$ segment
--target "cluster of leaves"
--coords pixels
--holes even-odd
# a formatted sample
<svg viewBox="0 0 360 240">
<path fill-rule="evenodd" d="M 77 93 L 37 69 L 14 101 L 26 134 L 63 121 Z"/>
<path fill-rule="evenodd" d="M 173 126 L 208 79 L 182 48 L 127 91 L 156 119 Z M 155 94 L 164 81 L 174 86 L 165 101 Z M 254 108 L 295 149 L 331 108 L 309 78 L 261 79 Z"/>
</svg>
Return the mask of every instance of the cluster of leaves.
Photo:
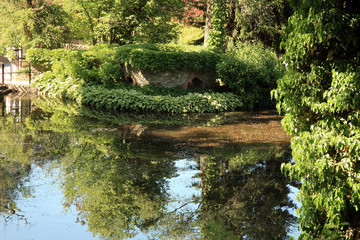
<svg viewBox="0 0 360 240">
<path fill-rule="evenodd" d="M 54 63 L 64 58 L 68 55 L 69 51 L 70 50 L 62 49 L 56 49 L 50 50 L 52 49 L 38 48 L 34 48 L 27 50 L 27 52 L 26 57 L 28 61 L 30 61 L 33 66 L 38 67 L 42 70 L 45 71 L 50 70 L 53 64 Z"/>
<path fill-rule="evenodd" d="M 143 43 L 167 43 L 176 38 L 177 33 L 176 28 L 178 24 L 171 19 L 181 19 L 185 2 L 180 0 L 155 1 L 149 0 L 139 0 L 135 2 L 127 0 L 110 1 L 108 0 L 99 0 L 95 1 L 91 0 L 56 0 L 52 1 L 40 0 L 4 0 L 0 2 L 0 14 L 2 17 L 0 24 L 0 43 L 2 54 L 8 48 L 23 46 L 27 48 L 33 47 L 46 48 L 57 48 L 74 39 L 93 44 L 101 42 L 112 44 Z"/>
<path fill-rule="evenodd" d="M 89 83 L 98 83 L 107 85 L 111 85 L 119 82 L 122 74 L 122 68 L 116 56 L 116 47 L 111 47 L 107 45 L 97 45 L 87 50 L 75 50 L 57 49 L 53 50 L 43 49 L 30 49 L 27 53 L 27 58 L 32 64 L 45 70 L 51 70 L 51 74 L 60 79 L 65 79 L 69 77 L 73 79 L 82 79 Z"/>
<path fill-rule="evenodd" d="M 247 108 L 252 109 L 255 107 L 270 107 L 272 104 L 270 97 L 270 91 L 276 87 L 276 81 L 283 76 L 283 70 L 278 61 L 278 59 L 274 53 L 260 45 L 256 45 L 244 43 L 239 45 L 236 47 L 230 48 L 222 57 L 217 66 L 218 77 L 223 83 L 227 84 L 229 88 L 233 90 L 242 97 L 244 104 Z"/>
<path fill-rule="evenodd" d="M 178 113 L 187 112 L 213 112 L 233 110 L 243 105 L 236 95 L 229 93 L 195 93 L 183 91 L 149 87 L 139 88 L 131 88 L 122 86 L 115 89 L 108 89 L 102 86 L 92 86 L 88 84 L 114 85 L 119 83 L 122 71 L 122 64 L 129 64 L 136 68 L 145 68 L 157 71 L 168 69 L 174 70 L 188 68 L 204 71 L 213 69 L 219 56 L 217 52 L 194 46 L 190 47 L 170 45 L 160 45 L 151 44 L 147 45 L 127 45 L 116 47 L 109 47 L 105 45 L 96 45 L 87 51 L 79 50 L 50 50 L 29 51 L 28 59 L 35 64 L 43 65 L 47 68 L 51 67 L 51 71 L 45 72 L 34 84 L 42 91 L 74 99 L 79 99 L 83 103 L 109 109 L 157 111 L 162 111 Z"/>
<path fill-rule="evenodd" d="M 287 51 L 285 57 L 286 61 L 289 65 L 289 70 L 283 78 L 278 83 L 278 88 L 272 93 L 279 102 L 277 106 L 285 112 L 283 123 L 287 132 L 293 136 L 292 142 L 294 165 L 288 164 L 284 166 L 284 170 L 292 177 L 301 180 L 303 184 L 298 196 L 302 204 L 299 210 L 301 231 L 300 239 L 311 239 L 315 238 L 330 239 L 359 239 L 360 227 L 359 221 L 360 209 L 360 151 L 359 147 L 360 131 L 359 113 L 360 103 L 360 34 L 360 8 L 357 1 L 347 0 L 337 1 L 333 0 L 325 1 L 318 0 L 314 1 L 294 1 L 295 13 L 290 19 L 284 47 Z"/>
<path fill-rule="evenodd" d="M 215 49 L 198 46 L 175 45 L 171 44 L 164 45 L 162 44 L 128 44 L 124 46 L 99 44 L 92 47 L 88 50 L 75 50 L 57 49 L 53 50 L 41 49 L 30 49 L 27 53 L 27 58 L 33 65 L 42 67 L 46 70 L 60 68 L 59 74 L 66 74 L 75 79 L 79 78 L 91 81 L 107 83 L 112 82 L 117 83 L 122 74 L 122 65 L 128 65 L 138 69 L 148 69 L 157 72 L 165 70 L 174 70 L 191 69 L 199 72 L 214 71 L 220 58 L 220 52 Z"/>
<path fill-rule="evenodd" d="M 137 42 L 146 43 L 150 42 L 163 43 L 169 42 L 176 37 L 176 25 L 171 18 L 181 18 L 182 12 L 182 8 L 185 4 L 184 1 L 176 0 L 159 1 L 145 0 L 130 1 L 126 0 L 111 1 L 107 0 L 79 0 L 75 1 L 71 0 L 62 0 L 61 4 L 66 11 L 71 15 L 69 22 L 69 26 L 72 31 L 74 38 L 88 40 L 93 44 L 103 42 L 111 44 L 115 43 L 120 44 L 125 44 Z"/>
<path fill-rule="evenodd" d="M 127 124 L 164 125 L 201 126 L 207 126 L 222 125 L 233 121 L 233 118 L 229 117 L 227 113 L 208 113 L 204 114 L 200 113 L 185 113 L 177 114 L 167 113 L 147 112 L 142 114 L 138 112 L 123 112 L 104 110 L 81 105 L 74 101 L 71 101 L 48 96 L 44 97 L 40 96 L 34 100 L 35 105 L 39 107 L 46 112 L 54 113 L 61 112 L 65 115 L 76 117 L 80 117 L 84 116 L 90 118 L 122 125 Z"/>
</svg>

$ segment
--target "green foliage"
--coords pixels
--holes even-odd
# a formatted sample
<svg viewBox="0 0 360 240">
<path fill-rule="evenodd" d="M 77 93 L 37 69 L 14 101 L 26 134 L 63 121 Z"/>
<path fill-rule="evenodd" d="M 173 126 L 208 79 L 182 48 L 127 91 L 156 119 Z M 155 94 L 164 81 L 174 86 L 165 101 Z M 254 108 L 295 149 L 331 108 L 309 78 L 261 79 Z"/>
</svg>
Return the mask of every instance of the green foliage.
<svg viewBox="0 0 360 240">
<path fill-rule="evenodd" d="M 230 49 L 223 55 L 217 66 L 218 77 L 221 81 L 229 86 L 229 88 L 233 90 L 243 98 L 245 108 L 252 109 L 255 107 L 268 107 L 272 106 L 270 98 L 270 91 L 276 87 L 276 81 L 283 75 L 283 71 L 275 54 L 259 45 L 248 44 L 244 43 Z"/>
<path fill-rule="evenodd" d="M 75 100 L 80 103 L 98 108 L 103 108 L 111 110 L 129 111 L 144 111 L 167 112 L 176 113 L 199 112 L 210 112 L 231 111 L 243 105 L 236 95 L 229 93 L 188 93 L 182 96 L 160 95 L 148 95 L 143 93 L 140 88 L 129 89 L 123 88 L 119 88 L 109 89 L 103 86 L 91 85 L 87 85 L 80 81 L 76 82 L 69 78 L 64 81 L 60 81 L 51 77 L 51 73 L 45 73 L 33 83 L 40 91 Z"/>
<path fill-rule="evenodd" d="M 59 73 L 58 78 L 64 78 L 64 75 L 70 76 L 75 79 L 79 78 L 88 81 L 96 81 L 104 83 L 117 83 L 122 74 L 122 70 L 121 65 L 128 65 L 140 69 L 148 69 L 157 72 L 165 70 L 176 70 L 191 69 L 200 72 L 213 71 L 220 57 L 220 52 L 215 49 L 205 48 L 201 46 L 170 45 L 156 44 L 128 44 L 123 46 L 99 44 L 86 51 L 82 50 L 73 50 L 57 49 L 53 50 L 41 49 L 30 49 L 27 53 L 27 58 L 33 65 L 42 67 L 49 71 L 54 64 L 53 70 L 59 68 Z"/>
<path fill-rule="evenodd" d="M 269 1 L 255 0 L 241 0 L 239 1 L 230 1 L 230 10 L 228 15 L 226 28 L 227 32 L 227 40 L 228 44 L 248 41 L 252 43 L 261 43 L 278 51 L 280 46 L 281 36 L 284 32 L 285 27 L 288 18 L 291 14 L 291 10 L 288 0 L 273 0 Z"/>
<path fill-rule="evenodd" d="M 204 72 L 214 70 L 221 54 L 215 49 L 202 47 L 202 46 L 169 45 L 155 44 L 145 44 L 143 45 L 125 45 L 118 48 L 117 57 L 122 64 L 126 64 L 139 69 L 149 69 L 158 72 L 164 70 L 174 70 L 191 69 L 200 72 Z"/>
<path fill-rule="evenodd" d="M 207 71 L 215 68 L 219 54 L 215 51 L 206 50 L 202 47 L 188 47 L 176 45 L 152 45 L 126 45 L 118 47 L 109 47 L 105 45 L 96 45 L 88 51 L 76 50 L 54 50 L 54 55 L 49 50 L 35 51 L 29 51 L 28 58 L 32 63 L 42 65 L 49 69 L 51 65 L 51 70 L 41 75 L 33 84 L 41 91 L 76 100 L 81 103 L 103 108 L 117 110 L 148 111 L 157 111 L 177 113 L 192 112 L 208 112 L 231 111 L 243 105 L 236 95 L 229 93 L 200 92 L 190 92 L 183 90 L 172 90 L 164 88 L 154 88 L 150 86 L 141 88 L 127 87 L 118 83 L 122 74 L 122 64 L 128 64 L 136 68 L 147 69 L 158 71 L 162 70 L 193 69 L 197 71 Z M 117 88 L 111 89 L 101 86 L 90 86 L 94 84 L 111 85 L 117 84 Z"/>
<path fill-rule="evenodd" d="M 64 79 L 68 78 L 77 79 L 82 79 L 90 83 L 98 83 L 107 85 L 111 85 L 119 82 L 122 74 L 122 69 L 117 59 L 115 58 L 117 49 L 113 46 L 112 47 L 105 45 L 96 45 L 86 51 L 82 50 L 73 50 L 57 49 L 53 50 L 41 49 L 30 49 L 27 53 L 27 59 L 34 65 L 46 70 L 52 70 L 52 75 L 59 79 Z"/>
<path fill-rule="evenodd" d="M 203 41 L 200 43 L 199 44 L 199 40 L 203 40 L 203 39 L 204 37 L 204 31 L 202 28 L 193 26 L 186 25 L 183 25 L 179 26 L 179 32 L 178 37 L 176 41 L 177 44 L 186 45 L 191 45 L 198 44 L 198 45 L 202 44 Z"/>
<path fill-rule="evenodd" d="M 33 3 L 28 1 L 0 1 L 0 14 L 2 17 L 0 24 L 0 52 L 5 53 L 5 48 L 18 47 L 22 46 L 28 48 L 32 47 L 45 48 L 55 48 L 59 47 L 67 41 L 68 33 L 65 23 L 67 16 L 66 12 L 59 6 L 54 4 L 50 4 L 44 1 L 37 1 Z"/>
<path fill-rule="evenodd" d="M 57 114 L 60 112 L 67 116 L 80 117 L 84 116 L 92 119 L 96 119 L 117 124 L 141 124 L 152 125 L 156 124 L 165 125 L 198 126 L 209 126 L 220 125 L 232 122 L 234 119 L 225 113 L 182 113 L 180 114 L 148 112 L 141 114 L 138 112 L 123 112 L 104 110 L 96 108 L 83 106 L 74 101 L 65 100 L 54 97 L 46 96 L 39 96 L 34 102 L 34 104 L 46 112 Z M 26 122 L 28 127 L 30 123 L 33 128 L 32 123 Z M 33 123 L 39 125 L 39 122 Z M 65 120 L 62 117 L 61 121 Z"/>
<path fill-rule="evenodd" d="M 359 216 L 360 212 L 359 157 L 359 149 L 360 125 L 359 121 L 360 95 L 360 64 L 359 60 L 360 52 L 360 8 L 357 1 L 346 0 L 340 1 L 311 1 L 293 2 L 296 11 L 289 21 L 289 26 L 286 31 L 286 41 L 282 44 L 286 51 L 285 59 L 289 66 L 289 70 L 286 74 L 278 83 L 278 87 L 273 93 L 278 102 L 278 108 L 286 113 L 283 123 L 287 132 L 293 136 L 292 142 L 294 165 L 288 164 L 284 166 L 284 170 L 293 178 L 301 180 L 303 184 L 298 196 L 303 206 L 299 209 L 301 232 L 300 239 L 357 239 L 360 231 Z"/>
<path fill-rule="evenodd" d="M 225 33 L 225 27 L 228 8 L 228 5 L 226 0 L 212 0 L 210 4 L 211 4 L 210 9 L 211 7 L 211 28 L 209 31 L 209 36 L 206 40 L 205 45 L 210 46 L 216 47 L 221 49 L 224 47 Z"/>
<path fill-rule="evenodd" d="M 64 58 L 69 54 L 69 50 L 63 49 L 52 49 L 54 50 L 46 49 L 33 48 L 28 50 L 27 51 L 26 57 L 29 62 L 36 67 L 40 67 L 43 71 L 50 70 L 53 63 L 60 60 Z"/>
<path fill-rule="evenodd" d="M 72 33 L 75 36 L 89 41 L 93 44 L 103 42 L 111 44 L 115 43 L 120 44 L 124 44 L 137 42 L 146 43 L 150 42 L 165 43 L 170 41 L 176 37 L 176 25 L 171 21 L 172 17 L 181 17 L 181 9 L 184 5 L 184 1 L 174 0 L 161 1 L 139 0 L 135 1 L 123 0 L 114 1 L 102 0 L 95 1 L 87 0 L 64 0 L 59 3 L 73 16 L 69 24 L 73 29 Z"/>
</svg>

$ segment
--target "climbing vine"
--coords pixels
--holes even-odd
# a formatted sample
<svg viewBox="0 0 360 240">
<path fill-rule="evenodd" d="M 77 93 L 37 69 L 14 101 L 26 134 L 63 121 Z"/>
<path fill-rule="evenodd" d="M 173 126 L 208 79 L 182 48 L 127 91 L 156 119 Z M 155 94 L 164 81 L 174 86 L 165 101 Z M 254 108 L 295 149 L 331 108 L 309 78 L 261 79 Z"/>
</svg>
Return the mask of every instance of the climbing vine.
<svg viewBox="0 0 360 240">
<path fill-rule="evenodd" d="M 224 48 L 223 47 L 225 36 L 225 26 L 227 18 L 226 19 L 227 9 L 227 1 L 225 0 L 213 0 L 211 6 L 210 6 L 212 10 L 211 23 L 212 28 L 210 29 L 209 34 L 206 45 L 220 48 Z"/>
</svg>

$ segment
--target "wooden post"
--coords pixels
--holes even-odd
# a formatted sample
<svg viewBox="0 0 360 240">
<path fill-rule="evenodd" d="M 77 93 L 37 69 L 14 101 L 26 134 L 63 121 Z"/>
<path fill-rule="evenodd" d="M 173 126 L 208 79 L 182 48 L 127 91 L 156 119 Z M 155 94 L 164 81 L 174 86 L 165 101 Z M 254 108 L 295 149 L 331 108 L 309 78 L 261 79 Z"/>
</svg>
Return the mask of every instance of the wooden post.
<svg viewBox="0 0 360 240">
<path fill-rule="evenodd" d="M 2 84 L 4 84 L 5 76 L 5 69 L 4 65 L 6 64 L 2 63 L 1 62 L 2 76 Z"/>
<path fill-rule="evenodd" d="M 31 66 L 29 62 L 29 84 L 31 84 Z"/>
</svg>

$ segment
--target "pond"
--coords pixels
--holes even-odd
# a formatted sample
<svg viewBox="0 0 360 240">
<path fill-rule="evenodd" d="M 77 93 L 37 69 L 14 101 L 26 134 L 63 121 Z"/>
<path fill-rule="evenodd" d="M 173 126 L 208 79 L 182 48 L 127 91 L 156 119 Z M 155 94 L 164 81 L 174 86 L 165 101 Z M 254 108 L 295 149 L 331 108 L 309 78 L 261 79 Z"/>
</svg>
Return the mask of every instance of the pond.
<svg viewBox="0 0 360 240">
<path fill-rule="evenodd" d="M 295 210 L 298 204 L 295 198 L 300 183 L 291 181 L 280 172 L 281 163 L 291 161 L 290 139 L 284 132 L 280 123 L 281 118 L 275 111 L 222 113 L 216 114 L 186 114 L 176 115 L 166 114 L 114 113 L 82 107 L 73 102 L 65 102 L 55 98 L 40 96 L 23 96 L 9 95 L 0 102 L 0 222 L 1 226 L 0 239 L 13 240 L 74 239 L 78 240 L 97 239 L 288 239 L 299 234 Z"/>
</svg>

